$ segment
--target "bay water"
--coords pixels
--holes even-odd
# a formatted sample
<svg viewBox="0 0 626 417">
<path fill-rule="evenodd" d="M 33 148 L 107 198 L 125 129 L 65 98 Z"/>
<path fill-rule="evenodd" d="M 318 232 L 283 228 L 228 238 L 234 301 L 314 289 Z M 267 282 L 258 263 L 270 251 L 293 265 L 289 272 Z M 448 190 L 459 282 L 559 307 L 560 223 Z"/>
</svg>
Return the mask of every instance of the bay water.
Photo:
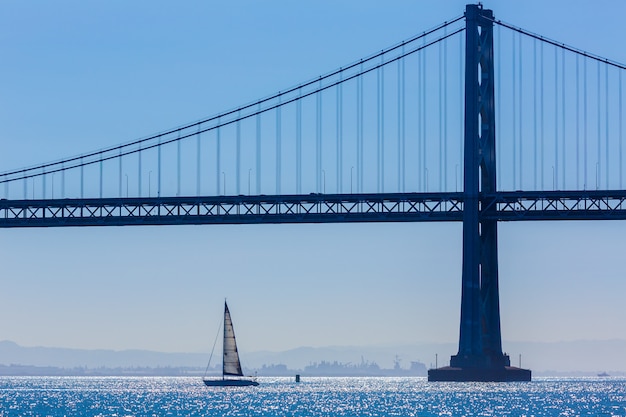
<svg viewBox="0 0 626 417">
<path fill-rule="evenodd" d="M 15 416 L 310 416 L 580 416 L 626 416 L 626 378 L 538 378 L 526 383 L 459 383 L 427 382 L 425 378 L 394 378 L 372 377 L 329 378 L 304 376 L 298 384 L 294 378 L 259 378 L 260 386 L 235 388 L 206 388 L 199 377 L 0 377 L 0 417 Z"/>
</svg>

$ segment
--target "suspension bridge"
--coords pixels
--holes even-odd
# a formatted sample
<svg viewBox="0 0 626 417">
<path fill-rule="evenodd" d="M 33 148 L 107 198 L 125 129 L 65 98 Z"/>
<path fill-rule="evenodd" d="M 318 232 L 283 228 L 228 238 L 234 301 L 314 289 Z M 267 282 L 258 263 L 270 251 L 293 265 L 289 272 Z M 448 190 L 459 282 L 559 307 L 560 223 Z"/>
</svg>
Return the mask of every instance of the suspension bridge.
<svg viewBox="0 0 626 417">
<path fill-rule="evenodd" d="M 623 159 L 623 65 L 495 19 L 491 11 L 469 4 L 464 14 L 402 42 L 323 75 L 261 99 L 197 121 L 113 147 L 50 162 L 0 173 L 0 224 L 1 228 L 136 225 L 461 221 L 463 225 L 463 271 L 459 352 L 447 367 L 430 370 L 430 380 L 530 380 L 530 371 L 511 367 L 509 357 L 502 352 L 498 295 L 497 226 L 500 221 L 574 220 L 626 219 Z"/>
</svg>

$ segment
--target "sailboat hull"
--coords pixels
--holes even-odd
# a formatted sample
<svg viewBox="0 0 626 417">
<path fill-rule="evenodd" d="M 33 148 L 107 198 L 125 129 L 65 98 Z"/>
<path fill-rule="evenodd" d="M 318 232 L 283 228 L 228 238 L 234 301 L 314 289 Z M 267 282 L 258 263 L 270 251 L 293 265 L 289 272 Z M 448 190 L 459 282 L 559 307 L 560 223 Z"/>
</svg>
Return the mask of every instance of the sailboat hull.
<svg viewBox="0 0 626 417">
<path fill-rule="evenodd" d="M 259 384 L 258 382 L 253 380 L 239 379 L 213 379 L 215 380 L 207 379 L 202 380 L 206 386 L 215 387 L 223 387 L 232 386 L 236 387 L 241 386 L 258 386 Z"/>
</svg>

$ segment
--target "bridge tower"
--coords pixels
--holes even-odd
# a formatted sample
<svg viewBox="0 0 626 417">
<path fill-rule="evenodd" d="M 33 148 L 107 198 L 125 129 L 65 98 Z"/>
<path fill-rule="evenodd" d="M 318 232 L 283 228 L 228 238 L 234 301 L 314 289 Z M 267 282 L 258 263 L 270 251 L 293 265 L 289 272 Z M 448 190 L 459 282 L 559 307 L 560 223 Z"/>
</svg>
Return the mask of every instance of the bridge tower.
<svg viewBox="0 0 626 417">
<path fill-rule="evenodd" d="M 466 5 L 466 26 L 465 120 L 464 137 L 464 197 L 463 230 L 462 291 L 459 346 L 459 352 L 450 358 L 450 366 L 428 370 L 428 381 L 529 381 L 531 377 L 530 370 L 511 367 L 509 356 L 502 352 L 499 304 L 497 242 L 497 221 L 490 217 L 496 210 L 496 206 L 489 203 L 489 198 L 496 193 L 495 105 L 494 90 L 493 11 L 484 9 L 480 5 Z"/>
</svg>

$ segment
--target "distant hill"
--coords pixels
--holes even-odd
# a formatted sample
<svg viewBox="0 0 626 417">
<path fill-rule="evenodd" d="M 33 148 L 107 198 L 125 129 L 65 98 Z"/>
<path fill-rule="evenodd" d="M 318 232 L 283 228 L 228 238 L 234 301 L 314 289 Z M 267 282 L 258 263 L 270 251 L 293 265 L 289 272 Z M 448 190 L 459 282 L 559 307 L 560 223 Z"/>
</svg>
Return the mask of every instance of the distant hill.
<svg viewBox="0 0 626 417">
<path fill-rule="evenodd" d="M 205 367 L 209 358 L 209 354 L 191 353 L 167 353 L 144 350 L 92 350 L 44 347 L 24 347 L 10 341 L 0 341 L 0 364 L 8 365 L 13 364 L 40 366 L 49 366 L 65 368 L 84 367 L 92 368 L 105 367 L 111 368 L 120 367 Z M 284 364 L 293 369 L 301 369 L 306 366 L 324 361 L 332 362 L 336 361 L 345 364 L 358 364 L 364 361 L 375 362 L 382 367 L 392 368 L 397 355 L 402 367 L 409 368 L 412 361 L 425 361 L 411 353 L 412 347 L 395 348 L 379 347 L 329 347 L 319 348 L 303 347 L 280 352 L 249 352 L 241 351 L 242 361 L 247 368 L 260 368 L 264 365 Z"/>
<path fill-rule="evenodd" d="M 93 350 L 47 347 L 24 347 L 10 341 L 0 341 L 0 364 L 8 365 L 13 364 L 40 366 L 44 367 L 48 366 L 64 368 L 85 367 L 91 368 L 106 367 L 110 368 L 123 367 L 164 367 L 168 366 L 185 367 L 205 367 L 208 360 L 209 354 L 187 353 L 166 353 L 144 350 Z"/>
<path fill-rule="evenodd" d="M 323 363 L 337 363 L 350 366 L 359 366 L 364 363 L 374 363 L 381 368 L 392 369 L 397 359 L 401 368 L 409 370 L 412 362 L 423 362 L 427 368 L 435 366 L 436 354 L 438 367 L 447 365 L 451 355 L 457 352 L 457 344 L 450 343 L 395 346 L 350 346 L 302 347 L 279 352 L 261 351 L 254 352 L 240 351 L 243 364 L 248 370 L 275 369 L 300 370 Z M 168 353 L 143 350 L 92 350 L 44 347 L 24 347 L 10 341 L 0 341 L 0 365 L 16 365 L 41 367 L 76 368 L 184 368 L 205 370 L 209 355 L 202 353 Z M 605 371 L 612 375 L 626 374 L 626 340 L 617 339 L 601 341 L 575 341 L 548 343 L 524 342 L 504 342 L 503 347 L 511 356 L 512 365 L 517 366 L 521 355 L 522 367 L 533 369 L 534 375 L 581 374 L 594 375 L 599 372 Z"/>
</svg>

